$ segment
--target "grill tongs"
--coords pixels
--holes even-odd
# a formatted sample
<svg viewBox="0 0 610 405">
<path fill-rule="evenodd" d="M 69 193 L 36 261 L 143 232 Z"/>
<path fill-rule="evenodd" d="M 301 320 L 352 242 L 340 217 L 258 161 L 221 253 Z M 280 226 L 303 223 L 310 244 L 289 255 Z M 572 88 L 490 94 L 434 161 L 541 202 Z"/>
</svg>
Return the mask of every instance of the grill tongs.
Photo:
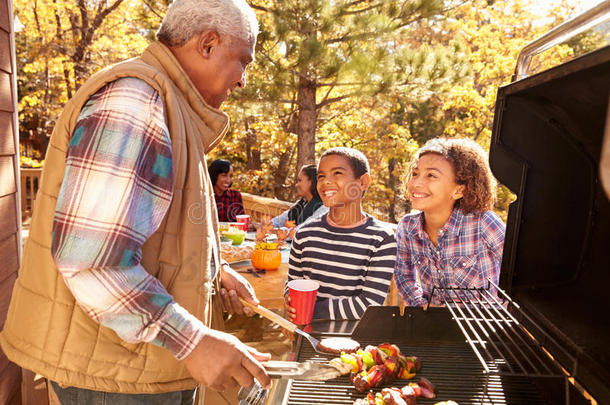
<svg viewBox="0 0 610 405">
<path fill-rule="evenodd" d="M 240 302 L 244 305 L 249 307 L 255 312 L 277 324 L 282 327 L 292 332 L 300 335 L 308 340 L 312 347 L 316 352 L 324 354 L 329 354 L 319 349 L 319 340 L 307 333 L 300 329 L 296 325 L 284 318 L 264 307 L 260 305 L 254 305 L 239 297 Z"/>
<path fill-rule="evenodd" d="M 316 363 L 310 361 L 302 362 L 280 361 L 270 361 L 262 363 L 271 378 L 282 378 L 306 380 L 317 381 L 324 381 L 341 376 L 341 372 L 336 368 L 328 364 Z"/>
</svg>

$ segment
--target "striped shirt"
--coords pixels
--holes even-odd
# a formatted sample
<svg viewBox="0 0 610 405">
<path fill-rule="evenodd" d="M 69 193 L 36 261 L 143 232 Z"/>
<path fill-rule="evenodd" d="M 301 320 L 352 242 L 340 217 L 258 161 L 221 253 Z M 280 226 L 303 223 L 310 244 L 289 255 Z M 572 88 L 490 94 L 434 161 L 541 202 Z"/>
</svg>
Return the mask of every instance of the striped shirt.
<svg viewBox="0 0 610 405">
<path fill-rule="evenodd" d="M 320 285 L 317 296 L 314 312 L 314 319 L 360 319 L 367 307 L 373 305 L 383 305 L 392 277 L 396 253 L 396 244 L 393 230 L 386 224 L 370 216 L 364 224 L 351 228 L 341 228 L 330 226 L 325 215 L 304 225 L 297 232 L 292 243 L 290 255 L 288 281 L 304 278 L 317 281 Z"/>
<path fill-rule="evenodd" d="M 160 282 L 146 271 L 140 263 L 143 243 L 157 230 L 169 207 L 172 196 L 173 178 L 171 141 L 165 121 L 163 104 L 157 92 L 145 82 L 135 78 L 122 78 L 106 85 L 90 98 L 81 111 L 67 150 L 65 174 L 56 205 L 52 239 L 52 255 L 59 270 L 77 302 L 92 319 L 113 330 L 126 342 L 149 342 L 167 348 L 177 359 L 183 359 L 194 349 L 204 335 L 205 325 L 175 302 Z"/>
<path fill-rule="evenodd" d="M 464 215 L 462 211 L 456 208 L 445 225 L 439 230 L 437 247 L 433 244 L 423 228 L 423 213 L 408 214 L 401 219 L 397 233 L 398 250 L 395 269 L 395 282 L 407 306 L 423 306 L 430 300 L 434 286 L 488 288 L 488 278 L 498 285 L 505 232 L 505 225 L 496 213 L 491 211 L 475 214 Z M 436 291 L 431 303 L 436 305 L 443 304 Z M 495 288 L 491 288 L 492 293 L 496 294 Z"/>
</svg>

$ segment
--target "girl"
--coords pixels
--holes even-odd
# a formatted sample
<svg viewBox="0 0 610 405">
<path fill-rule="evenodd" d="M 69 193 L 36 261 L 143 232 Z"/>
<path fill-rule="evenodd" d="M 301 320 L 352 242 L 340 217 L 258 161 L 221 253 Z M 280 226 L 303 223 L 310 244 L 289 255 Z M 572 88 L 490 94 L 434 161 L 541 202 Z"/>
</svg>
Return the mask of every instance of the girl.
<svg viewBox="0 0 610 405">
<path fill-rule="evenodd" d="M 407 306 L 422 306 L 430 301 L 435 306 L 443 303 L 438 292 L 431 296 L 433 286 L 456 287 L 488 287 L 488 278 L 498 284 L 505 231 L 505 225 L 497 215 L 490 210 L 493 204 L 495 183 L 488 165 L 485 152 L 473 141 L 465 139 L 434 139 L 427 142 L 417 153 L 411 166 L 407 184 L 407 195 L 417 213 L 407 214 L 401 219 L 397 233 L 398 250 L 394 273 L 397 286 Z"/>
<path fill-rule="evenodd" d="M 284 212 L 271 220 L 272 224 L 277 228 L 283 227 L 287 221 L 291 221 L 298 226 L 310 219 L 314 219 L 319 217 L 329 210 L 324 207 L 317 190 L 317 170 L 315 165 L 307 165 L 302 167 L 297 177 L 296 191 L 298 196 L 301 197 L 294 205 Z"/>
</svg>

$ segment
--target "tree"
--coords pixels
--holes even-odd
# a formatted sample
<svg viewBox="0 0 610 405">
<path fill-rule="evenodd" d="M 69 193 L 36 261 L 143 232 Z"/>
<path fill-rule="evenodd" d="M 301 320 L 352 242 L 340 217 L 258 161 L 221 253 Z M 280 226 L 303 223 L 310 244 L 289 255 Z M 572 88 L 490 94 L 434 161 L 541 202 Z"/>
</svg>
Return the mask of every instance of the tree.
<svg viewBox="0 0 610 405">
<path fill-rule="evenodd" d="M 20 124 L 20 133 L 22 137 L 35 137 L 41 145 L 42 152 L 45 151 L 48 137 L 63 106 L 90 74 L 103 67 L 136 55 L 146 47 L 147 43 L 133 17 L 138 4 L 137 0 L 98 0 L 92 1 L 78 0 L 74 2 L 62 0 L 15 0 L 15 12 L 27 29 L 17 35 L 16 42 L 18 74 Z"/>
<path fill-rule="evenodd" d="M 519 53 L 526 44 L 547 32 L 553 27 L 566 20 L 573 10 L 568 1 L 563 0 L 554 8 L 549 10 L 549 16 L 545 18 L 532 12 L 537 9 L 535 0 L 502 0 L 488 6 L 486 0 L 477 0 L 463 5 L 452 10 L 445 19 L 433 22 L 423 21 L 419 24 L 420 38 L 425 38 L 428 43 L 444 45 L 450 40 L 459 40 L 466 48 L 472 72 L 468 79 L 452 87 L 439 104 L 427 114 L 436 117 L 441 113 L 443 118 L 443 130 L 440 134 L 449 137 L 468 137 L 478 142 L 487 150 L 490 144 L 497 90 L 499 86 L 510 83 Z M 574 52 L 571 45 L 559 45 L 533 59 L 531 69 L 532 73 L 557 65 L 571 58 Z M 505 216 L 508 205 L 514 198 L 506 188 L 499 188 L 496 209 Z"/>
<path fill-rule="evenodd" d="M 316 132 L 334 117 L 331 111 L 325 114 L 333 104 L 349 99 L 356 100 L 364 96 L 378 95 L 395 86 L 408 86 L 417 83 L 421 87 L 431 86 L 434 82 L 443 80 L 452 73 L 447 60 L 437 59 L 432 62 L 435 67 L 434 74 L 424 78 L 423 67 L 430 57 L 438 56 L 436 49 L 417 50 L 396 46 L 396 37 L 417 21 L 434 16 L 443 10 L 444 2 L 439 0 L 422 1 L 394 0 L 346 0 L 330 2 L 323 0 L 252 0 L 251 5 L 259 12 L 262 28 L 257 49 L 258 65 L 261 73 L 250 94 L 251 98 L 267 104 L 267 108 L 273 108 L 277 111 L 286 131 L 297 134 L 297 168 L 315 161 Z"/>
</svg>

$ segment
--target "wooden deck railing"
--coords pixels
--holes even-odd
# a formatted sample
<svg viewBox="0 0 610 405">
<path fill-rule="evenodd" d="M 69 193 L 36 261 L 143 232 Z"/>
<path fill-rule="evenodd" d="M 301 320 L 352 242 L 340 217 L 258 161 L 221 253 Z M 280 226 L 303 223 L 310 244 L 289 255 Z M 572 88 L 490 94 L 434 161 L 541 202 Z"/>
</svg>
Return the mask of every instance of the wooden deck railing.
<svg viewBox="0 0 610 405">
<path fill-rule="evenodd" d="M 292 203 L 271 198 L 263 197 L 246 193 L 241 193 L 244 206 L 245 213 L 250 216 L 252 221 L 257 222 L 261 222 L 263 216 L 268 216 L 275 217 L 291 207 Z"/>
<path fill-rule="evenodd" d="M 21 203 L 22 219 L 25 219 L 31 216 L 35 205 L 36 195 L 40 183 L 40 179 L 42 171 L 42 168 L 20 168 L 21 176 L 20 177 L 21 185 Z"/>
<path fill-rule="evenodd" d="M 260 222 L 263 216 L 267 215 L 273 217 L 280 214 L 289 208 L 292 204 L 289 202 L 279 200 L 250 194 L 246 193 L 242 193 L 245 212 L 251 216 L 252 221 Z M 21 168 L 21 197 L 22 219 L 30 217 L 35 206 L 36 196 L 40 182 L 42 168 Z"/>
</svg>

